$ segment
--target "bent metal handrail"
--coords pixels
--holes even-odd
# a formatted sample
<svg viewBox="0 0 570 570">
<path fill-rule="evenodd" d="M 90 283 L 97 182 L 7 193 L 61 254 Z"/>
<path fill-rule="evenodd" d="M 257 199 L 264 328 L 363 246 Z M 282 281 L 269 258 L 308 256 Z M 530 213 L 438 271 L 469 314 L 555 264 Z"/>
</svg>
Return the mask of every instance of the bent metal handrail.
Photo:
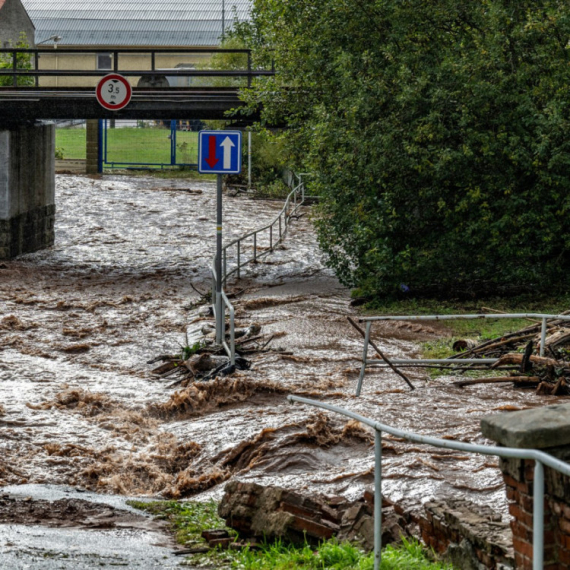
<svg viewBox="0 0 570 570">
<path fill-rule="evenodd" d="M 299 403 L 319 408 L 343 415 L 371 427 L 375 432 L 375 478 L 374 523 L 374 570 L 379 570 L 381 559 L 381 510 L 382 502 L 381 498 L 382 474 L 381 468 L 382 454 L 382 432 L 416 443 L 465 452 L 509 458 L 535 460 L 533 491 L 533 570 L 542 570 L 544 555 L 544 465 L 549 467 L 565 475 L 570 477 L 570 465 L 544 452 L 534 449 L 522 449 L 488 446 L 472 444 L 426 436 L 392 427 L 342 408 L 321 402 L 289 394 L 288 399 L 291 403 Z"/>
<path fill-rule="evenodd" d="M 241 277 L 241 269 L 248 264 L 257 262 L 257 260 L 273 252 L 275 248 L 285 237 L 289 226 L 289 222 L 291 218 L 305 201 L 305 184 L 303 178 L 303 174 L 295 175 L 298 178 L 299 182 L 288 195 L 282 208 L 277 216 L 268 224 L 262 227 L 247 233 L 231 241 L 223 247 L 223 258 L 222 269 L 223 283 L 227 282 L 228 277 L 236 273 L 239 280 Z M 249 238 L 253 238 L 253 257 L 245 261 L 242 261 L 242 242 Z M 232 246 L 236 246 L 237 252 L 237 266 L 229 271 L 227 269 L 227 252 Z M 258 234 L 269 230 L 269 247 L 263 251 L 258 253 Z M 274 240 L 274 227 L 277 226 L 278 234 Z M 292 201 L 292 210 L 288 211 Z"/>
<path fill-rule="evenodd" d="M 222 336 L 222 346 L 230 358 L 231 364 L 235 365 L 235 309 L 224 292 L 223 287 L 226 283 L 229 276 L 236 272 L 238 280 L 241 276 L 241 268 L 272 252 L 275 248 L 285 237 L 290 218 L 304 202 L 305 194 L 304 183 L 301 175 L 296 175 L 300 182 L 288 195 L 284 206 L 276 218 L 270 223 L 256 230 L 252 231 L 230 242 L 222 248 L 223 260 L 222 267 L 222 289 L 221 293 L 224 315 L 223 322 L 225 322 L 225 313 L 227 308 L 230 316 L 230 345 L 225 339 L 225 330 Z M 253 258 L 242 262 L 241 257 L 241 242 L 253 236 L 254 240 L 254 249 Z M 214 315 L 216 317 L 217 305 L 217 291 L 216 286 L 218 277 L 216 271 L 215 256 L 211 263 L 212 283 L 212 304 Z M 270 248 L 261 253 L 257 254 L 257 234 L 270 229 Z M 227 249 L 237 244 L 237 267 L 227 273 Z M 273 226 L 279 223 L 279 236 L 275 244 L 273 240 Z M 294 208 L 288 213 L 288 208 L 292 198 L 294 202 Z M 301 200 L 298 202 L 298 195 Z M 284 220 L 282 224 L 282 215 Z"/>
<path fill-rule="evenodd" d="M 570 321 L 570 315 L 566 314 L 557 315 L 541 313 L 503 313 L 499 314 L 464 314 L 442 315 L 415 315 L 409 316 L 395 315 L 363 317 L 358 321 L 366 324 L 361 372 L 359 377 L 355 396 L 360 396 L 367 366 L 388 366 L 384 360 L 368 358 L 372 323 L 379 321 L 437 321 L 461 319 L 473 320 L 478 319 L 531 318 L 541 319 L 541 329 L 540 356 L 544 356 L 548 324 L 548 320 L 559 320 Z M 437 364 L 461 365 L 470 364 L 492 365 L 500 359 L 494 358 L 489 359 L 481 358 L 468 359 L 462 357 L 461 353 L 445 359 L 397 359 L 391 360 L 392 364 L 397 365 L 422 367 Z"/>
</svg>

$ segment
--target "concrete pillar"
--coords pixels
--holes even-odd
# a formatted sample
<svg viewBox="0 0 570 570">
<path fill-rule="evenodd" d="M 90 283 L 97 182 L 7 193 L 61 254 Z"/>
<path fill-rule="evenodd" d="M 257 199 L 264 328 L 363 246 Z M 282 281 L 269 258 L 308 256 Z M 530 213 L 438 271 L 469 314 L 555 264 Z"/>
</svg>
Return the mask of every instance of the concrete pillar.
<svg viewBox="0 0 570 570">
<path fill-rule="evenodd" d="M 539 449 L 566 462 L 570 459 L 570 404 L 558 404 L 535 409 L 504 413 L 483 418 L 481 424 L 483 435 L 505 447 L 528 449 Z M 505 483 L 510 513 L 512 517 L 511 524 L 515 554 L 516 568 L 520 570 L 533 570 L 533 504 L 534 460 L 501 459 L 500 464 Z M 570 568 L 570 483 L 569 478 L 545 466 L 544 543 L 544 570 L 562 570 Z"/>
<path fill-rule="evenodd" d="M 0 259 L 7 259 L 49 247 L 54 244 L 55 194 L 55 128 L 53 124 L 46 123 L 29 126 L 20 126 L 3 129 L 0 125 Z"/>
<path fill-rule="evenodd" d="M 96 118 L 95 120 L 86 120 L 86 174 L 98 174 L 99 146 L 99 122 Z"/>
</svg>

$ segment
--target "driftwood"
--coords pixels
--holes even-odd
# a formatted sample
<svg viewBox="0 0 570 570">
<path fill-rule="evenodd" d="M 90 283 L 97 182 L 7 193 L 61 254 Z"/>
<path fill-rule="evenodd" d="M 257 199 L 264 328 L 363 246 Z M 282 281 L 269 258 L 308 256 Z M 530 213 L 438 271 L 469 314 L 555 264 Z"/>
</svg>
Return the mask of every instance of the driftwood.
<svg viewBox="0 0 570 570">
<path fill-rule="evenodd" d="M 453 382 L 454 385 L 460 387 L 469 386 L 479 384 L 484 384 L 505 383 L 512 382 L 516 384 L 538 384 L 542 381 L 539 377 L 517 376 L 511 376 L 507 377 L 482 378 L 469 380 L 464 380 Z"/>
<path fill-rule="evenodd" d="M 383 360 L 386 362 L 389 367 L 407 383 L 411 390 L 415 390 L 415 387 L 404 373 L 397 369 L 391 362 L 382 352 L 373 341 L 369 338 L 369 343 Z M 350 324 L 365 338 L 365 332 L 351 317 L 347 317 Z"/>
<path fill-rule="evenodd" d="M 570 363 L 556 360 L 555 359 L 531 355 L 528 359 L 531 363 L 542 366 L 553 366 L 556 368 L 570 368 Z M 510 354 L 507 354 L 501 357 L 496 363 L 492 364 L 491 368 L 496 368 L 503 365 L 522 365 L 525 354 L 513 353 Z"/>
</svg>

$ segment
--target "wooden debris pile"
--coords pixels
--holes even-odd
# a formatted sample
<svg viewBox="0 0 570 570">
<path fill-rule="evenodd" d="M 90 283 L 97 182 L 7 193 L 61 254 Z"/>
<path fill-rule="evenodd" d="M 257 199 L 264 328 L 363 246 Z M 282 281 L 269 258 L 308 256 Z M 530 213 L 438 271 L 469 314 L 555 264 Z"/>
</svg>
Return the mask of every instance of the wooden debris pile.
<svg viewBox="0 0 570 570">
<path fill-rule="evenodd" d="M 170 378 L 177 378 L 167 388 L 186 387 L 193 381 L 199 380 L 204 381 L 212 380 L 219 376 L 226 376 L 232 374 L 237 370 L 248 370 L 251 366 L 251 362 L 244 357 L 256 354 L 270 352 L 279 352 L 283 353 L 282 349 L 273 349 L 269 347 L 273 340 L 282 335 L 278 334 L 266 335 L 262 334 L 262 327 L 255 322 L 246 328 L 235 328 L 235 347 L 236 351 L 235 366 L 231 363 L 223 347 L 215 344 L 215 326 L 210 321 L 206 321 L 198 329 L 186 334 L 186 346 L 180 346 L 180 353 L 170 354 L 162 354 L 151 360 L 146 364 L 154 364 L 161 362 L 159 366 L 153 369 L 152 373 L 163 379 Z M 211 316 L 211 307 L 203 307 L 198 313 L 198 321 Z M 226 325 L 226 340 L 229 344 L 229 325 Z"/>
<path fill-rule="evenodd" d="M 477 344 L 467 340 L 456 341 L 452 347 L 459 352 L 448 360 L 459 362 L 464 358 L 497 358 L 491 369 L 508 371 L 509 375 L 456 381 L 455 385 L 461 387 L 477 384 L 490 383 L 512 383 L 520 387 L 534 387 L 538 395 L 570 395 L 570 321 L 559 320 L 547 322 L 547 333 L 542 351 L 541 348 L 541 333 L 542 323 L 538 321 L 518 331 Z M 462 372 L 482 368 L 476 364 L 463 367 Z M 540 352 L 548 356 L 540 356 Z M 570 314 L 568 310 L 563 315 Z"/>
</svg>

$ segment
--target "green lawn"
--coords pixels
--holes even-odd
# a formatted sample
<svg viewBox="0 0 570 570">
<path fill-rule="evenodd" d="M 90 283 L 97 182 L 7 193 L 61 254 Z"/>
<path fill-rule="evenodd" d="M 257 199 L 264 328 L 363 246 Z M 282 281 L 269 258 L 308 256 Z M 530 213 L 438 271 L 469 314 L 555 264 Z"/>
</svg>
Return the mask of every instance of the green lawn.
<svg viewBox="0 0 570 570">
<path fill-rule="evenodd" d="M 144 128 L 127 128 L 107 129 L 107 161 L 117 163 L 171 164 L 171 152 L 170 129 Z M 56 129 L 56 147 L 62 149 L 64 159 L 86 159 L 86 129 Z M 197 163 L 197 133 L 178 131 L 177 135 L 177 162 L 193 164 Z"/>
</svg>

